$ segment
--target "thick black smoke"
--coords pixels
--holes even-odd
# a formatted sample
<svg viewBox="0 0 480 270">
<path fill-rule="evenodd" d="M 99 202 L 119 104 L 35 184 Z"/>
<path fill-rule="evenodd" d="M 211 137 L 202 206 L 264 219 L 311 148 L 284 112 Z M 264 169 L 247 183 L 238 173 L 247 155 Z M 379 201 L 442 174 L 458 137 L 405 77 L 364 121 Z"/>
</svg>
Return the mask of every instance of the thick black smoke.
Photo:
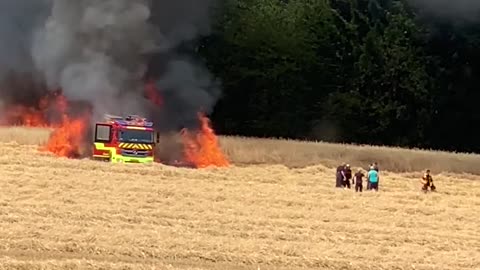
<svg viewBox="0 0 480 270">
<path fill-rule="evenodd" d="M 200 110 L 209 112 L 219 96 L 219 87 L 206 68 L 189 53 L 180 52 L 179 48 L 186 43 L 193 42 L 200 36 L 209 33 L 211 12 L 214 2 L 210 0 L 151 1 L 147 0 L 42 0 L 38 1 L 18 0 L 0 0 L 0 64 L 1 100 L 5 103 L 20 102 L 29 104 L 47 91 L 61 88 L 68 99 L 92 102 L 97 118 L 105 113 L 116 114 L 141 114 L 153 117 L 162 128 L 175 128 L 188 125 L 196 120 L 196 113 Z M 157 88 L 164 100 L 164 105 L 160 108 L 144 98 L 144 81 L 146 77 L 157 81 Z"/>
<path fill-rule="evenodd" d="M 201 111 L 208 114 L 220 96 L 220 84 L 199 60 L 194 58 L 190 50 L 186 52 L 184 48 L 195 42 L 198 37 L 210 34 L 212 13 L 217 6 L 215 0 L 179 0 L 175 1 L 163 0 L 153 1 L 151 22 L 155 25 L 160 42 L 158 49 L 151 55 L 148 75 L 157 78 L 157 87 L 165 101 L 161 113 L 155 115 L 155 120 L 161 128 L 167 130 L 198 125 L 197 112 Z"/>
<path fill-rule="evenodd" d="M 26 0 L 0 0 L 0 109 L 5 104 L 23 102 L 29 105 L 33 104 L 41 95 L 45 94 L 45 88 L 42 84 L 41 76 L 35 71 L 34 64 L 31 55 L 31 46 L 35 27 L 42 24 L 48 15 L 48 0 L 40 0 L 36 1 Z"/>
</svg>

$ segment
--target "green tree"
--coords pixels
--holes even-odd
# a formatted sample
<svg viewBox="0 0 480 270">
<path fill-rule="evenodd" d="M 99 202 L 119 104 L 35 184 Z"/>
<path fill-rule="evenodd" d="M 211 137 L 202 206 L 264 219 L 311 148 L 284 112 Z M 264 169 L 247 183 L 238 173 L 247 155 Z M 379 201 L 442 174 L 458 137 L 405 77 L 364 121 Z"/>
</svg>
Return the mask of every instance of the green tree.
<svg viewBox="0 0 480 270">
<path fill-rule="evenodd" d="M 222 30 L 222 41 L 216 41 L 229 50 L 216 50 L 217 56 L 222 61 L 215 61 L 214 68 L 224 81 L 225 98 L 221 101 L 216 111 L 217 119 L 236 124 L 224 129 L 261 136 L 279 136 L 290 137 L 308 132 L 310 120 L 315 117 L 311 109 L 318 104 L 318 100 L 325 87 L 321 89 L 317 87 L 327 84 L 340 73 L 334 71 L 340 67 L 333 59 L 338 57 L 335 53 L 336 42 L 330 37 L 342 35 L 334 31 L 333 16 L 326 1 L 302 1 L 288 2 L 276 0 L 237 2 L 229 6 L 235 15 L 231 17 Z"/>
<path fill-rule="evenodd" d="M 380 27 L 378 23 L 366 34 L 359 58 L 356 64 L 355 80 L 349 90 L 332 94 L 326 106 L 326 112 L 329 112 L 329 118 L 336 120 L 343 131 L 342 138 L 348 141 L 357 141 L 369 143 L 380 143 L 406 145 L 410 143 L 415 144 L 420 142 L 425 132 L 425 123 L 429 122 L 428 116 L 431 111 L 431 99 L 428 93 L 429 79 L 423 62 L 421 51 L 413 45 L 419 33 L 419 29 L 407 12 L 402 3 L 398 2 L 387 12 L 385 27 Z"/>
<path fill-rule="evenodd" d="M 472 128 L 472 123 L 480 119 L 480 112 L 475 107 L 480 94 L 477 89 L 480 78 L 480 21 L 471 21 L 458 24 L 456 20 L 442 20 L 417 13 L 408 0 L 229 0 L 222 3 L 222 12 L 218 14 L 214 33 L 203 39 L 199 48 L 209 67 L 223 82 L 223 96 L 214 111 L 213 118 L 216 127 L 221 133 L 245 135 L 323 139 L 352 142 L 436 147 L 480 151 L 476 141 L 480 133 Z M 327 123 L 326 131 L 337 130 L 335 136 L 327 138 L 322 130 Z"/>
</svg>

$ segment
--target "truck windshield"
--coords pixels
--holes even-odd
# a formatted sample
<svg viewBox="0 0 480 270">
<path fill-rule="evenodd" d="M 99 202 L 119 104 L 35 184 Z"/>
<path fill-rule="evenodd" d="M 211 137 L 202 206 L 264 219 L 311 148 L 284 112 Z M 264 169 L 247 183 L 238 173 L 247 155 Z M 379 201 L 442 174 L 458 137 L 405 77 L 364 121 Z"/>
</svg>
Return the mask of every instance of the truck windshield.
<svg viewBox="0 0 480 270">
<path fill-rule="evenodd" d="M 127 130 L 123 130 L 119 131 L 119 141 L 123 142 L 136 143 L 153 143 L 154 141 L 154 136 L 153 131 L 141 130 L 125 129 Z"/>
</svg>

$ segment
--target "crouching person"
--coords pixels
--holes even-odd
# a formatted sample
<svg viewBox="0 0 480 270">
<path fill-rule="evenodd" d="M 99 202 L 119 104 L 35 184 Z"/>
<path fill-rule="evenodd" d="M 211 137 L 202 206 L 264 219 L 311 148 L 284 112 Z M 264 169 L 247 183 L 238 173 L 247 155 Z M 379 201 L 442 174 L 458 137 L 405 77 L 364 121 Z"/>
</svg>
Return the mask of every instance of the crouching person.
<svg viewBox="0 0 480 270">
<path fill-rule="evenodd" d="M 430 187 L 430 191 L 435 191 L 436 189 L 435 185 L 433 183 L 433 179 L 430 173 L 430 170 L 427 169 L 423 177 L 422 178 L 422 182 L 421 180 L 422 186 L 422 191 L 427 192 Z"/>
</svg>

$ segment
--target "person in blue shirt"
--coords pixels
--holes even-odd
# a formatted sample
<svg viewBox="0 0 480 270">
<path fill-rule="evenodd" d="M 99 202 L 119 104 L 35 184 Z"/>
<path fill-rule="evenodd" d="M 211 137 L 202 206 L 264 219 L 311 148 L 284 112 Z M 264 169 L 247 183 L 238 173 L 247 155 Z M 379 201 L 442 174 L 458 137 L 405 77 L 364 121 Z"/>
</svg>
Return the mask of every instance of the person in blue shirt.
<svg viewBox="0 0 480 270">
<path fill-rule="evenodd" d="M 379 177 L 378 173 L 373 166 L 371 166 L 369 171 L 367 175 L 368 182 L 370 183 L 370 188 L 373 190 L 378 191 L 378 187 Z"/>
</svg>

